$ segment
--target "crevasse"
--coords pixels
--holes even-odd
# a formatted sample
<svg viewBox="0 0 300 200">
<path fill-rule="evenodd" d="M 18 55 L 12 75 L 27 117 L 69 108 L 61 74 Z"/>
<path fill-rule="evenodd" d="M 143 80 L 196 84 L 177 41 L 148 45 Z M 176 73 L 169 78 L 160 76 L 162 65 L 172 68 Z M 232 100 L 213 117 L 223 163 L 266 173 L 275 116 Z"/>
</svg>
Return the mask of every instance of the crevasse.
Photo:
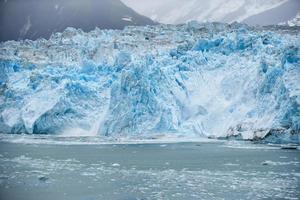
<svg viewBox="0 0 300 200">
<path fill-rule="evenodd" d="M 79 29 L 69 28 L 63 32 L 53 34 L 49 40 L 41 39 L 34 41 L 9 41 L 0 44 L 0 132 L 7 133 L 50 134 L 63 134 L 76 131 L 111 136 L 148 136 L 154 134 L 168 134 L 184 136 L 222 136 L 246 139 L 258 139 L 263 138 L 277 142 L 284 141 L 299 141 L 300 125 L 300 46 L 299 27 L 292 28 L 280 26 L 256 28 L 240 24 L 200 23 L 193 22 L 183 25 L 163 25 L 139 27 L 128 27 L 121 31 L 115 30 L 96 30 L 86 33 Z"/>
</svg>

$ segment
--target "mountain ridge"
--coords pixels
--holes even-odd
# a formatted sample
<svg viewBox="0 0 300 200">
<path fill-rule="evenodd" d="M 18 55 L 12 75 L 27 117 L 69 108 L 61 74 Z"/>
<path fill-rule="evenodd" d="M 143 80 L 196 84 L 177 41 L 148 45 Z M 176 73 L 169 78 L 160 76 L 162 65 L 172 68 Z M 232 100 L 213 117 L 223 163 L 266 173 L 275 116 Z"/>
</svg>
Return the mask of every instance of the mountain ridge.
<svg viewBox="0 0 300 200">
<path fill-rule="evenodd" d="M 21 0 L 15 0 L 13 1 L 0 1 L 0 41 L 24 39 L 37 39 L 40 37 L 48 39 L 52 33 L 64 31 L 68 27 L 73 27 L 82 29 L 84 31 L 90 31 L 97 27 L 103 29 L 122 29 L 126 26 L 131 25 L 152 25 L 156 23 L 146 17 L 140 15 L 120 1 L 118 0 L 88 0 L 82 1 L 62 0 L 64 1 L 56 0 L 49 1 L 43 0 L 40 1 L 30 0 L 25 1 Z"/>
<path fill-rule="evenodd" d="M 176 0 L 167 0 L 165 1 L 155 0 L 145 3 L 138 0 L 121 0 L 138 12 L 151 18 L 152 19 L 162 23 L 171 24 L 178 24 L 185 23 L 192 20 L 195 20 L 199 22 L 215 22 L 213 21 L 231 23 L 235 21 L 240 22 L 245 22 L 251 25 L 272 25 L 287 21 L 296 16 L 296 9 L 300 10 L 300 2 L 297 0 L 267 0 L 263 1 L 247 0 L 213 0 L 209 1 L 197 0 L 188 0 L 184 1 Z M 268 20 L 263 19 L 268 16 Z M 180 12 L 178 9 L 180 6 Z M 255 16 L 257 18 L 251 18 Z"/>
</svg>

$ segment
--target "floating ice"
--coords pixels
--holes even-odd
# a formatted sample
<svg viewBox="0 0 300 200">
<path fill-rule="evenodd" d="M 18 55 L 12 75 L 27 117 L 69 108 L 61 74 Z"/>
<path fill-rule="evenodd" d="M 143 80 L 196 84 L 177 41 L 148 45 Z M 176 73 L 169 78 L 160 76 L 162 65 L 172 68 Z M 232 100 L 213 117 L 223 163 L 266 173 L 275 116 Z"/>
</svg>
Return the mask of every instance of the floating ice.
<svg viewBox="0 0 300 200">
<path fill-rule="evenodd" d="M 113 163 L 112 166 L 115 167 L 119 167 L 121 165 L 117 163 Z"/>
<path fill-rule="evenodd" d="M 266 137 L 275 142 L 288 141 L 299 142 L 300 120 L 300 45 L 299 28 L 278 27 L 255 28 L 240 24 L 226 24 L 212 23 L 200 24 L 193 22 L 185 25 L 164 25 L 140 27 L 127 27 L 122 31 L 97 29 L 88 33 L 70 27 L 62 33 L 56 33 L 48 40 L 41 39 L 34 41 L 10 41 L 0 44 L 0 133 L 64 134 L 72 132 L 89 134 L 90 133 L 117 137 L 127 135 L 145 136 L 155 134 L 169 134 L 185 136 L 230 136 L 243 139 L 258 139 Z"/>
</svg>

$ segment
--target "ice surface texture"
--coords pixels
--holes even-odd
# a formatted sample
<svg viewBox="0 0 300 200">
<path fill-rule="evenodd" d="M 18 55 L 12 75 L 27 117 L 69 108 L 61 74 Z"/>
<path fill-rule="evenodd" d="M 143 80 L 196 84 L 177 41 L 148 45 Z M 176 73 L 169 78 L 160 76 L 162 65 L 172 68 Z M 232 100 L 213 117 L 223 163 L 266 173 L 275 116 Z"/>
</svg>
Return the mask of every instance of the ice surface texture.
<svg viewBox="0 0 300 200">
<path fill-rule="evenodd" d="M 300 124 L 300 43 L 299 28 L 277 27 L 255 28 L 240 24 L 198 23 L 192 22 L 185 25 L 164 25 L 140 27 L 127 27 L 123 31 L 113 30 L 97 30 L 87 33 L 77 29 L 69 28 L 63 32 L 54 34 L 49 40 L 40 39 L 35 41 L 10 41 L 0 44 L 0 132 L 9 133 L 66 134 L 75 132 L 100 134 L 110 136 L 165 134 L 177 134 L 185 136 L 195 136 L 208 135 L 240 137 L 244 139 L 253 139 L 271 136 L 273 141 L 282 138 L 299 140 Z"/>
</svg>

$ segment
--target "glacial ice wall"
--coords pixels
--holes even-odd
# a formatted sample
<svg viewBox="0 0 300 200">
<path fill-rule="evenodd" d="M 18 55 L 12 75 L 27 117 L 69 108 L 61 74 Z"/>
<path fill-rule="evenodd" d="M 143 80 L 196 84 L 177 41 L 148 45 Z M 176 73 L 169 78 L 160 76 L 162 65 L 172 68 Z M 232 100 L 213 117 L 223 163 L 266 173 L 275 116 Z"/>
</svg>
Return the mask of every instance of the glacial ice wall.
<svg viewBox="0 0 300 200">
<path fill-rule="evenodd" d="M 35 41 L 10 41 L 0 44 L 0 132 L 6 133 L 51 134 L 93 133 L 108 136 L 142 136 L 156 134 L 169 134 L 185 136 L 229 136 L 250 139 L 263 138 L 270 135 L 274 140 L 284 137 L 299 140 L 300 126 L 300 44 L 299 27 L 290 28 L 277 26 L 260 28 L 249 27 L 242 24 L 198 23 L 192 22 L 184 25 L 164 25 L 140 27 L 128 27 L 123 30 L 96 30 L 86 33 L 78 29 L 68 28 L 64 32 L 53 34 L 49 40 L 40 39 Z"/>
</svg>

